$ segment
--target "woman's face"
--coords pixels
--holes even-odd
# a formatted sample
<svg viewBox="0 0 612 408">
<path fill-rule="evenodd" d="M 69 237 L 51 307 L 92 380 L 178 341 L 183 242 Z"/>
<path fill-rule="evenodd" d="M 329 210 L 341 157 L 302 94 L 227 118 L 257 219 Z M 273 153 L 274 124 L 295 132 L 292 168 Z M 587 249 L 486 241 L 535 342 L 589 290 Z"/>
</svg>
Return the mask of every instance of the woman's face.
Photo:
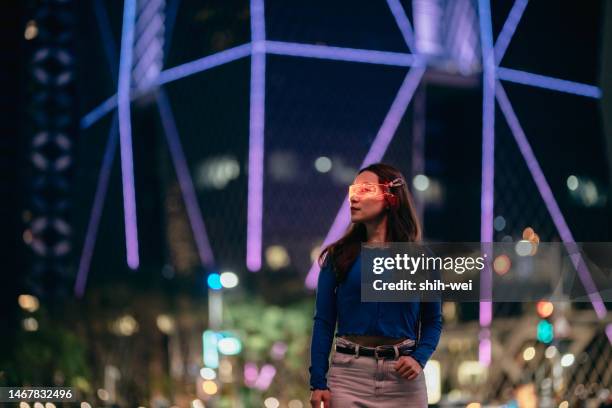
<svg viewBox="0 0 612 408">
<path fill-rule="evenodd" d="M 370 221 L 381 215 L 386 205 L 383 195 L 374 198 L 366 197 L 361 197 L 358 195 L 353 195 L 350 199 L 351 222 L 356 223 Z M 372 183 L 376 184 L 379 183 L 379 177 L 374 173 L 369 171 L 365 171 L 361 173 L 354 179 L 353 184 Z"/>
</svg>

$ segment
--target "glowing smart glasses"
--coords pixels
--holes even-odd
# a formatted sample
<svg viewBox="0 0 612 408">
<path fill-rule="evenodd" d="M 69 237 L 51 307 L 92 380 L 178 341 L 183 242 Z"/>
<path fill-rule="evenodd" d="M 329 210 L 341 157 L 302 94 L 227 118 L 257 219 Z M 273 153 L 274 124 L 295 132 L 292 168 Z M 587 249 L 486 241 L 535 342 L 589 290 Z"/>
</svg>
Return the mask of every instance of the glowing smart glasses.
<svg viewBox="0 0 612 408">
<path fill-rule="evenodd" d="M 390 188 L 400 186 L 404 184 L 404 182 L 401 178 L 397 178 L 392 181 L 387 183 L 367 183 L 353 184 L 349 186 L 349 201 L 353 197 L 357 197 L 361 199 L 382 199 L 384 195 L 390 193 Z"/>
<path fill-rule="evenodd" d="M 388 191 L 386 184 L 364 183 L 359 184 L 353 184 L 349 186 L 349 200 L 355 197 L 362 199 L 378 199 L 383 197 L 385 192 L 389 192 Z"/>
</svg>

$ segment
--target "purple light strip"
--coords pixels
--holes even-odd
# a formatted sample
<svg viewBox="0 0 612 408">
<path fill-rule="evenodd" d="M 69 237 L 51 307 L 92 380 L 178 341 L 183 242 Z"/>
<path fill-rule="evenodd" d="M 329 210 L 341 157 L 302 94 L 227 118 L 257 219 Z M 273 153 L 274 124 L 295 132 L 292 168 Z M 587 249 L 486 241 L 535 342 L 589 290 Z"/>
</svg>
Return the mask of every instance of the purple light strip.
<svg viewBox="0 0 612 408">
<path fill-rule="evenodd" d="M 116 112 L 113 116 L 106 147 L 95 193 L 90 217 L 86 232 L 85 239 L 81 256 L 74 288 L 75 295 L 80 298 L 84 295 L 89 270 L 97 237 L 97 233 L 103 209 L 113 163 L 118 142 L 118 127 L 117 129 L 118 116 Z"/>
<path fill-rule="evenodd" d="M 262 233 L 263 199 L 264 158 L 265 102 L 265 71 L 266 65 L 265 19 L 264 0 L 251 0 L 250 4 L 251 12 L 251 34 L 252 38 L 251 67 L 250 114 L 249 139 L 248 177 L 247 241 L 246 256 L 246 266 L 252 272 L 256 272 L 261 268 L 262 260 Z"/>
<path fill-rule="evenodd" d="M 541 168 L 537 160 L 501 83 L 497 80 L 497 100 L 520 150 L 553 221 L 566 247 L 570 245 L 575 246 L 575 241 L 571 232 L 557 203 Z M 581 281 L 588 294 L 592 305 L 598 317 L 601 319 L 605 318 L 607 310 L 587 267 L 581 255 L 578 253 L 571 257 L 572 261 L 577 271 Z"/>
<path fill-rule="evenodd" d="M 485 366 L 489 366 L 491 359 L 490 336 L 489 327 L 492 321 L 492 274 L 490 261 L 492 256 L 489 243 L 493 242 L 494 166 L 495 118 L 495 68 L 490 8 L 489 0 L 479 0 L 478 4 L 480 28 L 480 33 L 483 63 L 483 114 L 482 175 L 481 198 L 481 245 L 484 245 L 485 253 L 489 251 L 488 260 L 481 274 L 480 285 L 479 322 L 481 327 L 479 353 L 479 362 Z"/>
<path fill-rule="evenodd" d="M 408 67 L 414 65 L 416 57 L 413 54 L 393 52 L 350 48 L 321 45 L 273 41 L 266 41 L 266 53 L 288 56 L 314 58 L 353 62 L 367 63 Z"/>
<path fill-rule="evenodd" d="M 91 214 L 87 228 L 74 288 L 75 295 L 80 298 L 84 295 L 88 275 L 94 250 L 99 224 L 103 210 L 107 190 L 118 141 L 118 113 L 116 110 L 112 119 L 106 148 L 94 197 Z M 114 84 L 117 86 L 117 55 L 114 46 L 114 41 L 110 27 L 107 14 L 101 0 L 94 0 L 94 9 L 96 18 L 104 46 L 107 60 Z"/>
<path fill-rule="evenodd" d="M 498 78 L 511 82 L 547 89 L 593 98 L 601 98 L 602 94 L 601 90 L 596 86 L 550 77 L 502 67 L 497 67 Z"/>
<path fill-rule="evenodd" d="M 485 366 L 489 366 L 491 362 L 492 351 L 491 349 L 490 328 L 482 328 L 479 334 L 479 362 Z"/>
<path fill-rule="evenodd" d="M 251 44 L 247 43 L 212 55 L 171 68 L 161 72 L 156 80 L 150 86 L 162 85 L 215 67 L 248 56 L 251 51 Z M 116 94 L 111 96 L 100 105 L 92 110 L 83 117 L 80 124 L 81 129 L 87 129 L 117 106 Z M 132 93 L 131 100 L 135 100 L 139 96 L 146 93 L 146 89 L 139 93 Z"/>
<path fill-rule="evenodd" d="M 419 84 L 422 77 L 426 69 L 420 66 L 412 68 L 405 78 L 391 107 L 383 122 L 381 127 L 367 154 L 360 167 L 361 168 L 382 160 L 387 148 L 391 141 Z M 344 201 L 348 202 L 348 198 Z"/>
<path fill-rule="evenodd" d="M 387 0 L 387 3 L 391 11 L 408 47 L 411 52 L 415 52 L 415 42 L 414 33 L 413 29 L 404 9 L 399 0 Z"/>
<path fill-rule="evenodd" d="M 246 43 L 199 59 L 170 68 L 161 72 L 156 82 L 156 85 L 161 85 L 199 73 L 204 71 L 247 56 L 251 53 L 251 43 Z"/>
<path fill-rule="evenodd" d="M 270 41 L 265 41 L 258 46 L 269 54 L 326 59 L 353 62 L 398 66 L 411 66 L 415 64 L 415 56 L 410 54 L 371 50 L 293 43 Z M 248 43 L 162 71 L 152 86 L 157 86 L 181 79 L 247 56 L 252 53 L 252 43 Z M 112 95 L 100 105 L 89 112 L 81 120 L 81 129 L 85 129 L 91 126 L 113 109 L 117 104 L 116 95 Z M 132 101 L 141 94 L 132 94 Z M 142 92 L 146 93 L 146 89 Z"/>
<path fill-rule="evenodd" d="M 495 70 L 492 37 L 491 18 L 489 0 L 479 0 L 481 41 L 483 60 L 483 140 L 481 203 L 481 242 L 488 243 L 493 241 L 493 213 L 494 179 L 495 103 Z M 485 290 L 485 299 L 490 299 L 491 282 L 484 273 L 481 283 L 481 290 Z"/>
<path fill-rule="evenodd" d="M 529 0 L 515 0 L 512 8 L 509 13 L 507 18 L 495 44 L 495 62 L 496 66 L 499 65 L 503 57 L 521 19 Z"/>
<path fill-rule="evenodd" d="M 124 0 L 124 9 L 118 83 L 117 100 L 119 123 L 122 178 L 125 229 L 127 256 L 127 264 L 132 269 L 137 269 L 139 265 L 138 242 L 135 190 L 134 179 L 130 108 L 130 95 L 132 60 L 132 51 L 134 36 L 134 31 L 136 4 L 136 0 Z"/>
<path fill-rule="evenodd" d="M 117 105 L 117 94 L 114 94 L 106 99 L 106 100 L 86 114 L 81 118 L 80 124 L 80 128 L 84 130 L 88 128 L 94 124 L 100 119 L 113 110 Z"/>
<path fill-rule="evenodd" d="M 411 69 L 405 78 L 399 90 L 397 95 L 390 108 L 367 154 L 360 167 L 360 169 L 372 163 L 380 161 L 383 157 L 416 90 L 425 71 L 425 68 L 419 66 Z M 323 247 L 338 239 L 346 229 L 350 220 L 348 194 L 345 197 L 332 225 L 322 245 Z M 317 282 L 320 268 L 317 262 L 315 261 L 308 272 L 305 283 L 308 288 L 313 289 L 317 286 Z"/>
<path fill-rule="evenodd" d="M 612 323 L 608 323 L 606 327 L 606 334 L 610 343 L 612 344 Z"/>
<path fill-rule="evenodd" d="M 160 88 L 156 98 L 161 119 L 169 149 L 188 215 L 200 259 L 202 265 L 209 268 L 214 266 L 214 257 L 207 234 L 205 224 L 202 217 L 198 203 L 197 197 L 182 146 L 180 140 L 171 107 L 164 89 Z"/>
</svg>

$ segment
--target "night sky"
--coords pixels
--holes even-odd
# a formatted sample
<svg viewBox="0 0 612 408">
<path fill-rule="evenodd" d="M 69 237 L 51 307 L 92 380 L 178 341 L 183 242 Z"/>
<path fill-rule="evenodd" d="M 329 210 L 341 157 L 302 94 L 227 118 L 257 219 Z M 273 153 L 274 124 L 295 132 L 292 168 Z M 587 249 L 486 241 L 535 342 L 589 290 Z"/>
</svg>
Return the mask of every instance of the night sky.
<svg viewBox="0 0 612 408">
<path fill-rule="evenodd" d="M 270 175 L 268 159 L 264 195 L 264 245 L 285 244 L 300 273 L 308 267 L 310 250 L 325 235 L 345 195 L 346 181 L 316 172 L 312 164 L 319 155 L 329 155 L 340 167 L 356 170 L 374 138 L 407 70 L 398 67 L 275 56 L 267 57 L 266 112 L 266 159 L 279 155 L 290 159 L 289 178 L 276 179 Z M 240 162 L 240 175 L 221 190 L 198 189 L 200 205 L 219 265 L 244 270 L 245 247 L 250 59 L 246 58 L 170 84 L 166 87 L 192 175 L 205 159 L 227 154 Z M 606 163 L 600 111 L 596 100 L 503 82 L 505 88 L 543 170 L 577 241 L 607 240 L 609 236 L 604 218 L 605 208 L 584 208 L 570 199 L 565 183 L 570 173 L 588 177 L 607 186 Z M 453 88 L 430 83 L 426 88 L 426 173 L 440 182 L 445 192 L 444 201 L 425 212 L 425 233 L 431 239 L 451 241 L 478 241 L 480 227 L 481 87 Z M 579 8 L 569 2 L 531 1 L 503 60 L 501 66 L 592 84 L 598 84 L 602 22 L 601 2 L 584 2 Z M 312 1 L 307 3 L 266 2 L 266 30 L 269 39 L 405 52 L 404 42 L 384 2 Z M 136 183 L 143 262 L 155 274 L 168 259 L 165 244 L 164 193 L 175 180 L 155 104 L 137 103 L 133 107 Z M 167 54 L 167 68 L 250 41 L 248 2 L 207 2 L 181 1 Z M 496 118 L 496 213 L 507 217 L 509 233 L 517 236 L 526 225 L 533 225 L 544 240 L 556 240 L 556 231 L 499 109 Z M 114 92 L 114 84 L 91 4 L 82 1 L 79 48 L 80 106 L 84 114 Z M 111 119 L 110 115 L 81 134 L 75 188 L 75 239 L 81 243 Z M 91 271 L 93 277 L 125 272 L 119 163 L 116 159 Z M 412 108 L 408 108 L 384 159 L 410 175 Z M 105 2 L 117 53 L 121 24 L 121 5 Z M 501 30 L 512 1 L 495 1 L 492 9 L 494 37 Z M 409 11 L 411 2 L 403 2 Z"/>
</svg>

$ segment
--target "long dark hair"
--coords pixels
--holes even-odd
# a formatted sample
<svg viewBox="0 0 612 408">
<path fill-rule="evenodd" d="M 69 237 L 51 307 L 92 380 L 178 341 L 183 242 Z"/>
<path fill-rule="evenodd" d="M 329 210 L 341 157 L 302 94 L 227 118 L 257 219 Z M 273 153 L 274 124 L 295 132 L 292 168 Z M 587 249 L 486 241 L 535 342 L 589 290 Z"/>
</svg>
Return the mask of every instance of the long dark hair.
<svg viewBox="0 0 612 408">
<path fill-rule="evenodd" d="M 405 182 L 402 186 L 392 187 L 390 191 L 399 198 L 399 207 L 395 210 L 389 207 L 387 215 L 387 242 L 411 242 L 420 241 L 422 231 L 420 223 L 417 217 L 412 197 Z M 364 223 L 351 223 L 346 233 L 337 241 L 324 248 L 319 256 L 318 261 L 321 267 L 328 262 L 332 262 L 333 269 L 336 274 L 337 281 L 341 282 L 345 279 L 349 269 L 359 255 L 361 248 L 361 243 L 367 241 L 367 231 Z M 379 179 L 379 183 L 389 182 L 399 177 L 405 179 L 399 170 L 390 165 L 382 163 L 375 163 L 361 169 L 358 174 L 367 171 L 375 173 Z"/>
</svg>

